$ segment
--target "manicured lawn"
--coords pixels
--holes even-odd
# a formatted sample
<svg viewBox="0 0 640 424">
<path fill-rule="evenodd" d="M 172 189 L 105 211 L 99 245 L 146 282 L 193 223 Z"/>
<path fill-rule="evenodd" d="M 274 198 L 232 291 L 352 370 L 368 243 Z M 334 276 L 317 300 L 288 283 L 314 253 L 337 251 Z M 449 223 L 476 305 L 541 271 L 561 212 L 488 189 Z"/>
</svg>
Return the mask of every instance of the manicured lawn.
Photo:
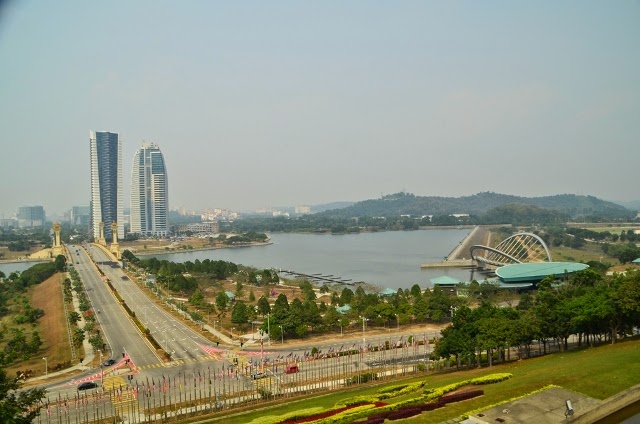
<svg viewBox="0 0 640 424">
<path fill-rule="evenodd" d="M 637 377 L 640 373 L 640 338 L 611 345 L 605 345 L 588 349 L 575 350 L 488 368 L 438 374 L 427 374 L 407 381 L 427 380 L 427 387 L 438 387 L 465 379 L 500 372 L 508 372 L 513 374 L 512 378 L 506 381 L 479 387 L 485 391 L 485 395 L 474 399 L 448 405 L 444 408 L 422 414 L 402 422 L 413 423 L 442 422 L 461 415 L 469 411 L 526 394 L 550 384 L 554 384 L 598 399 L 606 398 L 638 383 Z M 311 397 L 298 401 L 289 400 L 271 408 L 238 415 L 219 418 L 226 423 L 246 423 L 258 417 L 268 415 L 279 415 L 316 406 L 331 407 L 340 401 L 350 397 L 376 393 L 383 385 Z M 390 399 L 385 401 L 391 403 L 413 397 L 408 395 L 401 398 Z M 397 381 L 388 384 L 395 385 Z"/>
</svg>

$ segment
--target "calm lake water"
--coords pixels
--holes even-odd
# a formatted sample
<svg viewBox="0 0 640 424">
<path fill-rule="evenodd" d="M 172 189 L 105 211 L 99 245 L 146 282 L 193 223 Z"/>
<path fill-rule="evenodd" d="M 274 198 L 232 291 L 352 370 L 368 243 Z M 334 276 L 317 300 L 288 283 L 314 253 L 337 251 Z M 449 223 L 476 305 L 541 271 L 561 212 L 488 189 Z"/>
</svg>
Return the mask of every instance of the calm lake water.
<svg viewBox="0 0 640 424">
<path fill-rule="evenodd" d="M 354 281 L 363 281 L 377 285 L 383 288 L 408 288 L 417 283 L 423 288 L 430 287 L 430 278 L 447 275 L 467 281 L 470 275 L 469 271 L 455 268 L 421 269 L 420 263 L 440 261 L 452 251 L 471 230 L 465 229 L 447 229 L 441 230 L 400 231 L 338 235 L 292 234 L 270 234 L 273 245 L 240 248 L 222 249 L 154 255 L 159 259 L 181 262 L 209 259 L 214 260 L 222 260 L 259 268 L 279 268 L 307 274 L 320 273 Z"/>
<path fill-rule="evenodd" d="M 20 261 L 18 262 L 14 262 L 0 263 L 0 271 L 7 275 L 7 276 L 11 273 L 17 271 L 21 272 L 31 267 L 36 264 L 42 263 L 38 261 Z"/>
</svg>

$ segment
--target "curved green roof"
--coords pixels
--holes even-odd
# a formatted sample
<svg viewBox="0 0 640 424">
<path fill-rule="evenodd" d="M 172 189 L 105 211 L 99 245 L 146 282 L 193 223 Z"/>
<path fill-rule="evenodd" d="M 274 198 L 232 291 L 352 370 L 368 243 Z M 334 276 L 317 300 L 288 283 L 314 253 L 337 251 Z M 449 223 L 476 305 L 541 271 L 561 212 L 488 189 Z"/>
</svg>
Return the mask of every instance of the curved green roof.
<svg viewBox="0 0 640 424">
<path fill-rule="evenodd" d="M 534 263 L 511 264 L 496 269 L 495 274 L 505 283 L 513 282 L 532 281 L 539 281 L 551 275 L 561 276 L 566 273 L 571 273 L 587 269 L 588 265 L 580 263 L 570 262 L 538 262 Z"/>
</svg>

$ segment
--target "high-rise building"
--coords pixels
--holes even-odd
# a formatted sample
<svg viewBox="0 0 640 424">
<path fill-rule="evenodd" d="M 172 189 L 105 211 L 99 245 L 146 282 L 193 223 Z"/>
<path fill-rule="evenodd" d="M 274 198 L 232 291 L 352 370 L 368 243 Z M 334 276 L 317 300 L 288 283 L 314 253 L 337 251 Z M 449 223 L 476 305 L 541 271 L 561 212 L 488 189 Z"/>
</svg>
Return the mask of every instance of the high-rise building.
<svg viewBox="0 0 640 424">
<path fill-rule="evenodd" d="M 69 220 L 72 225 L 84 226 L 86 229 L 90 224 L 90 218 L 91 214 L 89 206 L 73 206 L 69 214 Z"/>
<path fill-rule="evenodd" d="M 132 170 L 130 232 L 144 236 L 157 236 L 164 237 L 168 235 L 168 181 L 166 168 L 163 156 L 158 146 L 153 143 L 145 143 L 134 155 Z"/>
<path fill-rule="evenodd" d="M 45 224 L 45 212 L 43 206 L 23 206 L 18 208 L 18 225 L 20 228 L 29 227 L 34 227 L 41 226 Z"/>
<path fill-rule="evenodd" d="M 119 239 L 124 239 L 123 193 L 122 172 L 122 150 L 121 141 L 117 133 L 103 132 L 98 132 L 90 130 L 90 139 L 91 181 L 91 230 L 95 241 L 99 239 L 100 231 L 100 222 L 104 223 L 104 234 L 107 241 L 112 241 L 112 233 L 111 226 L 112 222 L 117 222 L 118 226 L 117 235 Z"/>
</svg>

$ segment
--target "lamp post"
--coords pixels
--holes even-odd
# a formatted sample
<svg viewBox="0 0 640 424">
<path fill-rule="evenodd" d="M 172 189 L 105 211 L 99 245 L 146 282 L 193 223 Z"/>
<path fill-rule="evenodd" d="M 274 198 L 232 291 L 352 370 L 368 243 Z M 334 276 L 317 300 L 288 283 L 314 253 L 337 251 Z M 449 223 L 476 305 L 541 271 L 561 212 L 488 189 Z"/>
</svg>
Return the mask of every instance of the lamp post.
<svg viewBox="0 0 640 424">
<path fill-rule="evenodd" d="M 397 325 L 397 330 L 399 330 L 399 316 L 400 315 L 396 314 L 395 313 Z"/>
<path fill-rule="evenodd" d="M 235 328 L 236 327 L 232 327 L 231 330 L 231 339 L 233 339 L 233 331 Z"/>
<path fill-rule="evenodd" d="M 363 341 L 362 350 L 364 353 L 364 351 L 366 345 L 365 332 L 365 324 L 367 320 L 364 316 L 359 317 L 362 319 L 363 324 L 362 328 L 363 334 Z"/>
<path fill-rule="evenodd" d="M 45 361 L 45 375 L 48 375 L 48 362 L 47 357 L 45 357 L 41 358 Z"/>
<path fill-rule="evenodd" d="M 268 327 L 267 331 L 268 337 L 268 344 L 270 347 L 270 313 L 267 314 L 268 320 Z"/>
<path fill-rule="evenodd" d="M 283 336 L 284 334 L 282 325 L 279 325 L 281 332 L 281 340 L 282 344 L 284 343 Z"/>
<path fill-rule="evenodd" d="M 103 357 L 101 349 L 99 352 L 100 357 L 100 361 L 101 377 L 101 384 L 104 388 L 104 378 L 103 367 L 103 363 L 102 359 Z"/>
<path fill-rule="evenodd" d="M 343 326 L 342 319 L 339 320 L 339 321 L 341 332 L 341 337 L 343 337 Z"/>
</svg>

